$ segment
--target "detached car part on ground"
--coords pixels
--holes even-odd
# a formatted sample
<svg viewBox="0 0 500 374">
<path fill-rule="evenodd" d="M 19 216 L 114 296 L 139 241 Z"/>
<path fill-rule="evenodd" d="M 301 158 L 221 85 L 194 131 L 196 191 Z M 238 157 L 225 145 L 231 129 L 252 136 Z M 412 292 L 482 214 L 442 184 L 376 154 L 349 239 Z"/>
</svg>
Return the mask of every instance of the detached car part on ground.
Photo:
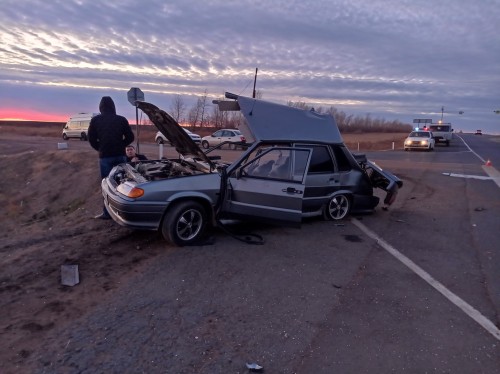
<svg viewBox="0 0 500 374">
<path fill-rule="evenodd" d="M 402 183 L 400 179 L 371 162 L 363 155 L 354 156 L 345 146 L 333 117 L 260 100 L 226 93 L 226 97 L 234 100 L 216 102 L 221 110 L 240 110 L 245 117 L 248 135 L 254 141 L 245 144 L 249 147 L 236 162 L 226 163 L 217 156 L 209 157 L 211 149 L 204 153 L 166 112 L 147 102 L 138 102 L 137 105 L 172 143 L 180 155 L 179 159 L 148 160 L 135 165 L 123 164 L 116 166 L 102 182 L 102 190 L 106 207 L 114 220 L 122 226 L 139 229 L 160 230 L 165 238 L 172 243 L 181 246 L 199 243 L 207 229 L 225 219 L 256 220 L 272 224 L 299 225 L 304 217 L 321 216 L 328 220 L 341 220 L 352 212 L 372 212 L 380 201 L 373 193 L 373 188 L 381 188 L 387 192 L 384 204 L 389 205 L 393 202 Z"/>
</svg>

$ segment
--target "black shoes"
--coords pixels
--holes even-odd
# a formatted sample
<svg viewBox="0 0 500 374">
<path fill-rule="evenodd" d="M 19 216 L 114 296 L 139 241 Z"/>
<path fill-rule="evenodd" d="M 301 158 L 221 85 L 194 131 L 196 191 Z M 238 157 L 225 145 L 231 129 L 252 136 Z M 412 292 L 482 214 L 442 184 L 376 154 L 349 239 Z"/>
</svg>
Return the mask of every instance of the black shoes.
<svg viewBox="0 0 500 374">
<path fill-rule="evenodd" d="M 96 219 L 107 220 L 111 219 L 110 215 L 108 214 L 101 213 L 101 214 L 94 217 Z"/>
</svg>

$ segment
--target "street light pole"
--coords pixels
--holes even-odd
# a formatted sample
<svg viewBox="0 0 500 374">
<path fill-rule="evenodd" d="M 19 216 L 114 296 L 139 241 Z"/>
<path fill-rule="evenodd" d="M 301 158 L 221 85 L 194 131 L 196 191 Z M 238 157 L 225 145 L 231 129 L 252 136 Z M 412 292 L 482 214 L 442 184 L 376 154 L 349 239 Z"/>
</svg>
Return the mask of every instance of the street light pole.
<svg viewBox="0 0 500 374">
<path fill-rule="evenodd" d="M 254 81 L 253 92 L 253 96 L 251 97 L 255 98 L 256 96 L 256 82 L 258 69 L 257 67 L 255 71 Z"/>
</svg>

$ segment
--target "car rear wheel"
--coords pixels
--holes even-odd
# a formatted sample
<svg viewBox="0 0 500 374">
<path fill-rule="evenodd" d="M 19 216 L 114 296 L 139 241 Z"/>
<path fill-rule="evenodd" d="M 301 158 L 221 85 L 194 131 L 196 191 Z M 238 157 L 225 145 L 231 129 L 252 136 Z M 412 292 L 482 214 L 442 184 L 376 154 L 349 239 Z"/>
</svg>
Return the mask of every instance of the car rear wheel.
<svg viewBox="0 0 500 374">
<path fill-rule="evenodd" d="M 164 143 L 163 139 L 160 137 L 159 136 L 156 140 L 156 143 L 159 145 Z"/>
<path fill-rule="evenodd" d="M 202 141 L 202 146 L 204 149 L 208 149 L 209 148 L 209 144 L 208 141 Z"/>
<path fill-rule="evenodd" d="M 351 207 L 351 203 L 350 199 L 347 195 L 343 194 L 338 194 L 340 195 L 333 196 L 330 200 L 325 208 L 324 213 L 324 218 L 327 220 L 340 220 L 346 217 L 350 211 Z"/>
<path fill-rule="evenodd" d="M 168 241 L 179 246 L 183 246 L 193 244 L 200 240 L 204 234 L 208 219 L 207 213 L 204 207 L 199 203 L 192 201 L 183 201 L 172 207 L 167 213 L 162 225 L 162 236 Z"/>
<path fill-rule="evenodd" d="M 87 141 L 87 134 L 85 133 L 81 133 L 80 140 L 83 141 Z"/>
<path fill-rule="evenodd" d="M 64 133 L 62 136 L 63 140 L 68 140 L 68 136 Z"/>
</svg>

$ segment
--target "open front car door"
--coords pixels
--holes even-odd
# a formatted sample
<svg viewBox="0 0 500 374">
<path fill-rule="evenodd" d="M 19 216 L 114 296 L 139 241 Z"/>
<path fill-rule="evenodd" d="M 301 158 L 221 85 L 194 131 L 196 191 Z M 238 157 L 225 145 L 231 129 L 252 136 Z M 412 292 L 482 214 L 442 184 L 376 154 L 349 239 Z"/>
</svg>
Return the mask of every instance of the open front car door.
<svg viewBox="0 0 500 374">
<path fill-rule="evenodd" d="M 233 217 L 240 218 L 256 219 L 260 222 L 268 222 L 274 224 L 282 224 L 296 226 L 300 225 L 302 214 L 302 204 L 305 186 L 305 177 L 311 157 L 311 150 L 306 148 L 276 147 L 270 147 L 262 152 L 256 157 L 242 164 L 231 171 L 228 178 L 227 193 L 224 205 L 224 211 Z"/>
</svg>

